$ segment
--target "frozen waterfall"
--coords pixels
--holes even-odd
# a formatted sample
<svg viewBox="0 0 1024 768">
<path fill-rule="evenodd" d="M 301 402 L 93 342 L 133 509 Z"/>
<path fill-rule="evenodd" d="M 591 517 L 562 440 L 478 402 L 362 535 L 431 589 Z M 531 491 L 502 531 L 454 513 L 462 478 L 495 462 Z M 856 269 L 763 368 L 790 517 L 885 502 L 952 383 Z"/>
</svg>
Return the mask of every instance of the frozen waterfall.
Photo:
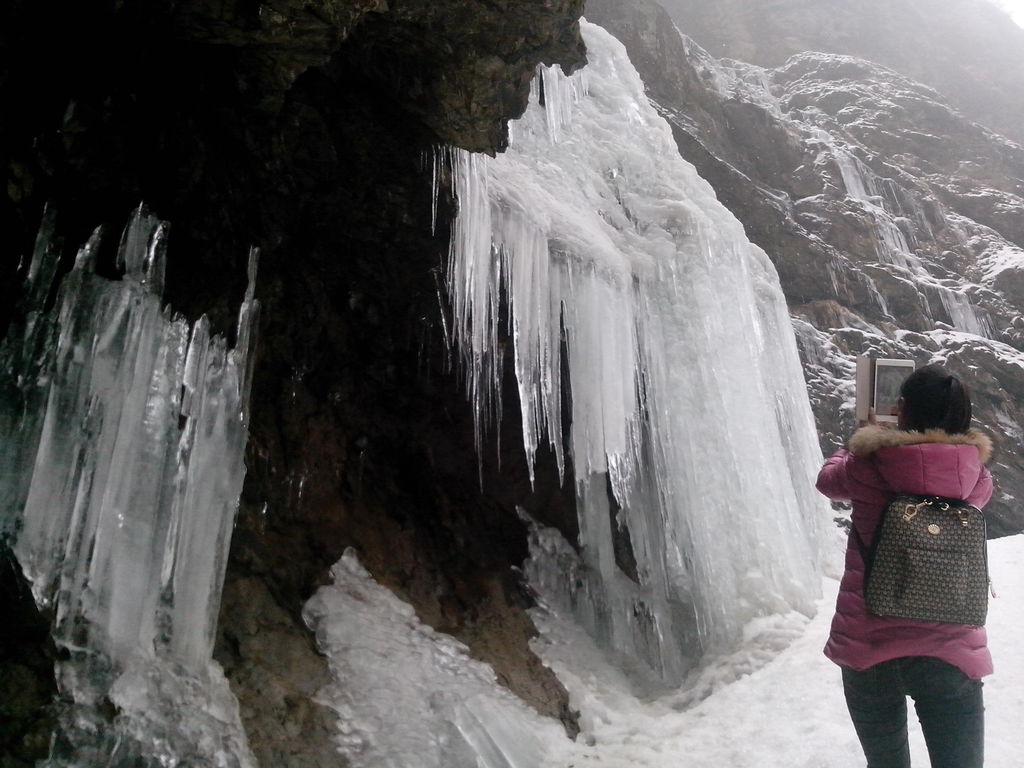
<svg viewBox="0 0 1024 768">
<path fill-rule="evenodd" d="M 523 417 L 523 441 L 531 468 L 541 439 L 548 441 L 560 466 L 573 462 L 581 538 L 578 549 L 554 530 L 533 525 L 525 574 L 540 597 L 543 617 L 582 626 L 613 661 L 621 662 L 644 692 L 681 682 L 702 651 L 725 652 L 759 616 L 812 612 L 819 589 L 824 527 L 830 511 L 812 488 L 820 455 L 790 319 L 773 268 L 690 165 L 680 158 L 667 125 L 653 110 L 622 46 L 601 28 L 582 23 L 590 65 L 570 78 L 553 69 L 540 71 L 526 115 L 511 125 L 512 147 L 495 159 L 446 149 L 435 158 L 435 190 L 450 176 L 459 202 L 446 278 L 454 316 L 446 327 L 461 353 L 469 394 L 482 426 L 496 409 L 507 315 Z M 494 671 L 470 659 L 467 647 L 423 625 L 410 607 L 379 586 L 348 551 L 303 612 L 331 666 L 333 682 L 319 697 L 340 715 L 335 744 L 354 768 L 381 766 L 513 768 L 568 764 L 561 729 L 494 684 Z M 619 562 L 627 532 L 633 561 Z M 480 426 L 480 450 L 489 450 Z M 561 422 L 567 404 L 572 423 Z"/>
<path fill-rule="evenodd" d="M 167 227 L 141 208 L 134 213 L 121 241 L 118 258 L 125 277 L 113 282 L 94 272 L 99 232 L 80 251 L 73 268 L 61 281 L 55 307 L 47 312 L 45 303 L 58 267 L 58 247 L 52 240 L 52 215 L 44 219 L 27 279 L 24 327 L 12 327 L 0 349 L 3 388 L 0 392 L 0 532 L 11 542 L 39 603 L 53 614 L 55 640 L 67 656 L 56 668 L 61 698 L 74 704 L 62 709 L 58 736 L 46 766 L 135 765 L 138 758 L 168 764 L 244 766 L 253 764 L 235 700 L 220 669 L 211 658 L 230 537 L 245 470 L 242 458 L 247 437 L 245 412 L 251 375 L 251 349 L 258 304 L 253 297 L 256 253 L 250 254 L 250 285 L 240 313 L 236 349 L 211 332 L 205 317 L 193 326 L 161 306 Z M 115 705 L 119 715 L 111 722 L 100 712 L 106 699 Z"/>
<path fill-rule="evenodd" d="M 787 309 L 773 268 L 763 252 L 748 241 L 740 224 L 716 199 L 713 191 L 679 155 L 668 126 L 646 100 L 642 82 L 618 42 L 598 26 L 584 24 L 590 66 L 569 78 L 552 68 L 540 73 L 530 108 L 512 127 L 512 147 L 494 159 L 453 150 L 438 159 L 450 165 L 459 206 L 449 258 L 448 283 L 453 309 L 452 335 L 461 352 L 473 401 L 482 415 L 498 389 L 502 304 L 506 297 L 523 418 L 523 440 L 531 463 L 540 440 L 547 439 L 560 459 L 568 454 L 575 467 L 581 537 L 579 557 L 552 532 L 537 531 L 527 575 L 551 604 L 575 615 L 605 646 L 642 661 L 665 682 L 677 683 L 701 651 L 729 647 L 754 616 L 793 610 L 811 612 L 819 587 L 820 530 L 829 514 L 812 489 L 820 454 Z M 616 562 L 615 538 L 628 534 L 636 569 Z M 560 422 L 565 397 L 571 410 L 571 425 Z M 569 379 L 562 381 L 562 349 Z"/>
</svg>

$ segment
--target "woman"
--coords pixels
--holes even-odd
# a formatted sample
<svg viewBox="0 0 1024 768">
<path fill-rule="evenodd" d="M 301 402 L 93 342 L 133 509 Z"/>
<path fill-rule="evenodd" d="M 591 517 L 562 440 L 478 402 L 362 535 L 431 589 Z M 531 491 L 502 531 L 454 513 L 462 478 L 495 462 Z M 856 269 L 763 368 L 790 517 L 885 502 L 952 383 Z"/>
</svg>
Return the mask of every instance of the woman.
<svg viewBox="0 0 1024 768">
<path fill-rule="evenodd" d="M 880 617 L 867 613 L 863 597 L 864 563 L 860 546 L 851 535 L 846 554 L 846 565 L 825 654 L 841 667 L 848 708 L 870 768 L 907 768 L 910 764 L 907 731 L 906 696 L 913 697 L 933 768 L 981 768 L 983 761 L 983 726 L 982 677 L 993 671 L 984 627 Z M 928 365 L 910 374 L 900 389 L 897 429 L 886 429 L 871 422 L 857 431 L 849 442 L 849 450 L 840 449 L 824 464 L 815 487 L 833 501 L 852 501 L 852 523 L 865 546 L 870 547 L 883 510 L 892 497 L 900 492 L 962 499 L 980 508 L 992 497 L 992 477 L 984 466 L 992 451 L 989 438 L 970 428 L 971 410 L 969 394 L 958 378 L 939 365 Z"/>
</svg>

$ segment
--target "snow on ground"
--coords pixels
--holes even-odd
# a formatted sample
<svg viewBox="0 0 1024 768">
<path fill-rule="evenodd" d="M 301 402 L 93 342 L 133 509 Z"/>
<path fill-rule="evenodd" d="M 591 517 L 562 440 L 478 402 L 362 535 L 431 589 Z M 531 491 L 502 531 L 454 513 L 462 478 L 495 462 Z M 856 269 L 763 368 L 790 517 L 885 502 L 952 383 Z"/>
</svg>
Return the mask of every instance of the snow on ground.
<svg viewBox="0 0 1024 768">
<path fill-rule="evenodd" d="M 583 732 L 577 742 L 551 755 L 546 765 L 561 768 L 822 768 L 863 768 L 864 760 L 845 709 L 838 668 L 820 653 L 828 633 L 838 582 L 826 578 L 817 616 L 809 621 L 795 614 L 765 622 L 738 653 L 717 663 L 702 676 L 720 684 L 708 697 L 683 711 L 678 693 L 643 705 L 631 693 L 629 683 L 608 667 L 598 654 L 585 651 L 590 644 L 567 627 L 537 615 L 545 637 L 536 648 L 568 687 L 574 707 L 580 709 Z M 1015 536 L 990 542 L 991 577 L 1000 598 L 991 601 L 988 628 L 996 672 L 986 680 L 987 768 L 1017 768 L 1021 763 L 1024 741 L 1020 725 L 1024 712 L 1024 655 L 1018 649 L 1024 627 L 1024 536 Z M 915 766 L 929 765 L 923 739 L 911 710 L 912 759 Z M 791 643 L 749 674 L 743 673 L 777 645 Z"/>
<path fill-rule="evenodd" d="M 822 655 L 838 584 L 832 576 L 824 579 L 824 595 L 814 619 L 795 612 L 751 621 L 739 649 L 696 670 L 683 688 L 652 697 L 638 697 L 636 687 L 577 626 L 539 607 L 532 612 L 540 633 L 533 646 L 569 690 L 572 707 L 580 712 L 581 735 L 573 743 L 555 720 L 542 717 L 502 686 L 490 666 L 472 658 L 466 645 L 421 623 L 412 607 L 375 581 L 350 550 L 332 570 L 333 584 L 322 587 L 306 605 L 305 616 L 329 661 L 335 682 L 319 692 L 319 701 L 338 712 L 337 748 L 353 768 L 861 768 L 864 761 L 845 709 L 838 668 Z M 999 598 L 991 601 L 988 626 L 996 673 L 986 680 L 988 768 L 1017 768 L 1024 752 L 1024 655 L 1017 650 L 1024 627 L 1024 535 L 990 542 L 990 565 Z M 912 754 L 915 768 L 929 765 L 919 727 L 911 722 Z M 832 546 L 841 554 L 841 536 L 835 535 Z"/>
</svg>

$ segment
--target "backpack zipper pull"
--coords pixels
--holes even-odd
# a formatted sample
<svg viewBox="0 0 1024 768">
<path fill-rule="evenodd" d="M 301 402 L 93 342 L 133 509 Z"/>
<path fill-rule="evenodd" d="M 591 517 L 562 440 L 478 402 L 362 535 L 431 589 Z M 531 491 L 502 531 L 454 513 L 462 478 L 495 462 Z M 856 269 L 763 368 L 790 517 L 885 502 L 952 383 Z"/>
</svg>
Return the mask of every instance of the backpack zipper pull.
<svg viewBox="0 0 1024 768">
<path fill-rule="evenodd" d="M 931 501 L 925 500 L 915 505 L 908 502 L 904 508 L 903 519 L 906 522 L 910 522 L 920 511 L 921 507 L 930 505 Z"/>
</svg>

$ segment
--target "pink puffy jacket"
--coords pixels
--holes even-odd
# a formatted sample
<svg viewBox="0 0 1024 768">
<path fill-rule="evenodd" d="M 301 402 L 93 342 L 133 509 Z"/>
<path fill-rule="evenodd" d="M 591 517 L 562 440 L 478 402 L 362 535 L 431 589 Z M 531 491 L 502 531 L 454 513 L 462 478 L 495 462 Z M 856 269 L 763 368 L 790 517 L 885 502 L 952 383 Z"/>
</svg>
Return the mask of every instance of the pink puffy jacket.
<svg viewBox="0 0 1024 768">
<path fill-rule="evenodd" d="M 819 474 L 815 487 L 834 501 L 852 501 L 852 521 L 866 546 L 870 545 L 885 506 L 896 492 L 934 495 L 965 500 L 981 508 L 992 495 L 992 477 L 984 465 L 991 455 L 991 442 L 986 435 L 971 429 L 967 434 L 952 435 L 942 431 L 910 432 L 870 425 L 857 430 L 849 442 L 849 450 L 841 449 L 828 459 Z M 852 535 L 847 546 L 844 574 L 825 654 L 838 664 L 860 670 L 894 658 L 909 656 L 932 656 L 956 666 L 971 678 L 979 679 L 993 671 L 984 627 L 877 617 L 867 613 L 863 597 L 864 562 L 859 548 Z"/>
</svg>

